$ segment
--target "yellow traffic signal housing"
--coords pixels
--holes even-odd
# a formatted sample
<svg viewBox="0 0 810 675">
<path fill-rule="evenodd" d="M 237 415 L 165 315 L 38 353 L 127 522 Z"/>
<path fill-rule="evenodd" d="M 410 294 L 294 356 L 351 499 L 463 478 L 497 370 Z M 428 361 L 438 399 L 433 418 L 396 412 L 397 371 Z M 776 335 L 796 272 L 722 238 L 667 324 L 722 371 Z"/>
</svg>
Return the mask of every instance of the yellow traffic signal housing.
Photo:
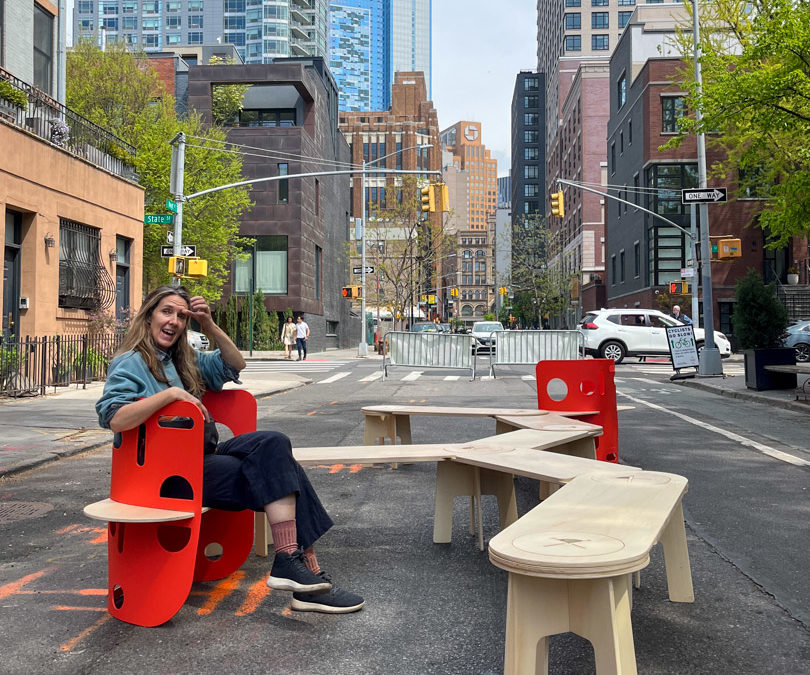
<svg viewBox="0 0 810 675">
<path fill-rule="evenodd" d="M 564 218 L 565 214 L 564 205 L 564 198 L 562 190 L 551 194 L 551 211 L 553 216 L 561 218 Z"/>
<path fill-rule="evenodd" d="M 178 256 L 169 257 L 168 270 L 173 277 L 187 279 L 199 279 L 207 276 L 207 261 L 196 257 Z"/>
<path fill-rule="evenodd" d="M 688 282 L 684 281 L 678 281 L 674 282 L 670 282 L 669 289 L 670 287 L 670 294 L 677 295 L 688 295 L 690 291 Z"/>
<path fill-rule="evenodd" d="M 449 193 L 448 186 L 444 183 L 439 183 L 435 185 L 435 193 L 437 204 L 437 208 L 440 213 L 449 212 Z"/>
<path fill-rule="evenodd" d="M 362 297 L 361 289 L 362 287 L 358 285 L 350 285 L 342 288 L 342 296 L 347 299 L 358 299 Z"/>
<path fill-rule="evenodd" d="M 451 297 L 457 297 L 459 296 L 459 292 L 458 288 L 452 288 L 451 287 L 450 292 Z"/>
<path fill-rule="evenodd" d="M 734 238 L 720 239 L 717 244 L 717 258 L 721 260 L 737 258 L 741 257 L 741 243 L 740 239 Z"/>
<path fill-rule="evenodd" d="M 435 204 L 434 185 L 430 184 L 420 189 L 421 199 L 421 208 L 422 212 L 435 212 L 436 209 Z"/>
</svg>

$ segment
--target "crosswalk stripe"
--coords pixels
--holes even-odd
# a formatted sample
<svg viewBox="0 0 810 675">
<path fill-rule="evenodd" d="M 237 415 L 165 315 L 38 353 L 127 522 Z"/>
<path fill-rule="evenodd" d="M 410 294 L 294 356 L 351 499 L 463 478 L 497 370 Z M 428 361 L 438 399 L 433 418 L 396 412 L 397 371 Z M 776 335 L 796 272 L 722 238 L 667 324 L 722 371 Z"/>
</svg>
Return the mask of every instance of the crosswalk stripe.
<svg viewBox="0 0 810 675">
<path fill-rule="evenodd" d="M 374 381 L 381 378 L 383 374 L 381 370 L 378 370 L 363 378 L 358 381 L 361 382 L 369 382 Z"/>
<path fill-rule="evenodd" d="M 348 376 L 350 374 L 347 370 L 346 372 L 341 372 L 334 375 L 318 382 L 318 384 L 325 384 L 334 382 Z"/>
<path fill-rule="evenodd" d="M 443 379 L 446 381 L 455 381 L 460 379 L 460 376 L 454 376 L 450 375 L 452 376 L 447 376 Z"/>
<path fill-rule="evenodd" d="M 401 381 L 414 381 L 420 378 L 423 372 L 424 371 L 413 371 L 402 378 Z"/>
<path fill-rule="evenodd" d="M 525 375 L 520 378 L 523 380 L 529 381 L 533 381 L 536 379 L 535 376 L 531 375 Z"/>
</svg>

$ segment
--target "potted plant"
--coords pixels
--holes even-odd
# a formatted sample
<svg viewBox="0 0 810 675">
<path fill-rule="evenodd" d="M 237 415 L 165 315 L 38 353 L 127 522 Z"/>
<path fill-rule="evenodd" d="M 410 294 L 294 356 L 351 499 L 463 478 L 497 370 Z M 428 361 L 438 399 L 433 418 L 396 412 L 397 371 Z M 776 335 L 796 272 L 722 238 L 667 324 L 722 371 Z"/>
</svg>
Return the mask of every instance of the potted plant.
<svg viewBox="0 0 810 675">
<path fill-rule="evenodd" d="M 732 318 L 735 336 L 744 352 L 746 387 L 757 390 L 796 387 L 796 375 L 788 373 L 772 373 L 763 369 L 768 365 L 795 365 L 795 351 L 791 348 L 779 347 L 780 337 L 788 323 L 788 316 L 785 308 L 776 298 L 774 283 L 765 285 L 760 275 L 755 270 L 749 270 L 748 274 L 737 282 L 735 295 L 736 301 Z"/>
<path fill-rule="evenodd" d="M 788 268 L 787 273 L 787 281 L 788 285 L 798 285 L 799 281 L 799 277 L 798 268 L 796 265 L 793 265 Z"/>
<path fill-rule="evenodd" d="M 0 113 L 4 113 L 10 117 L 14 117 L 14 121 L 16 122 L 19 110 L 25 108 L 29 102 L 25 92 L 14 87 L 10 82 L 0 79 Z"/>
</svg>

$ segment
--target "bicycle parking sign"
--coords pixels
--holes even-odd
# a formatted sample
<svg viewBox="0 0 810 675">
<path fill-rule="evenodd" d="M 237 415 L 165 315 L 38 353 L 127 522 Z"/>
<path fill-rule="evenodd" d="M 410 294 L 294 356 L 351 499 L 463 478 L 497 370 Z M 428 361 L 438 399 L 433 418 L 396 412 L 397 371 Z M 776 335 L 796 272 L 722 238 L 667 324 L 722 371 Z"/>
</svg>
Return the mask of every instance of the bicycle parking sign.
<svg viewBox="0 0 810 675">
<path fill-rule="evenodd" d="M 673 368 L 676 372 L 682 368 L 692 367 L 697 368 L 699 365 L 698 353 L 692 325 L 666 326 L 667 337 Z"/>
</svg>

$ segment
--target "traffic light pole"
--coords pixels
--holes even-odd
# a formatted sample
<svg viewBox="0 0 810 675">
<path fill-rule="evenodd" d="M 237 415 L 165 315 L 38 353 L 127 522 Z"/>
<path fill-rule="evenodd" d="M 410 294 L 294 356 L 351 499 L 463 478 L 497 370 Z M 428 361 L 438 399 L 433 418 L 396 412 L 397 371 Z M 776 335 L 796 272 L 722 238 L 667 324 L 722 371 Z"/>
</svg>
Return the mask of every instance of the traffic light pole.
<svg viewBox="0 0 810 675">
<path fill-rule="evenodd" d="M 183 209 L 185 198 L 183 194 L 184 186 L 185 152 L 185 136 L 184 132 L 180 132 L 169 142 L 172 146 L 170 190 L 177 205 L 177 211 L 174 218 L 173 247 L 173 256 L 180 256 L 182 251 L 182 231 Z M 179 286 L 181 281 L 179 277 L 172 277 L 172 286 Z"/>
</svg>

